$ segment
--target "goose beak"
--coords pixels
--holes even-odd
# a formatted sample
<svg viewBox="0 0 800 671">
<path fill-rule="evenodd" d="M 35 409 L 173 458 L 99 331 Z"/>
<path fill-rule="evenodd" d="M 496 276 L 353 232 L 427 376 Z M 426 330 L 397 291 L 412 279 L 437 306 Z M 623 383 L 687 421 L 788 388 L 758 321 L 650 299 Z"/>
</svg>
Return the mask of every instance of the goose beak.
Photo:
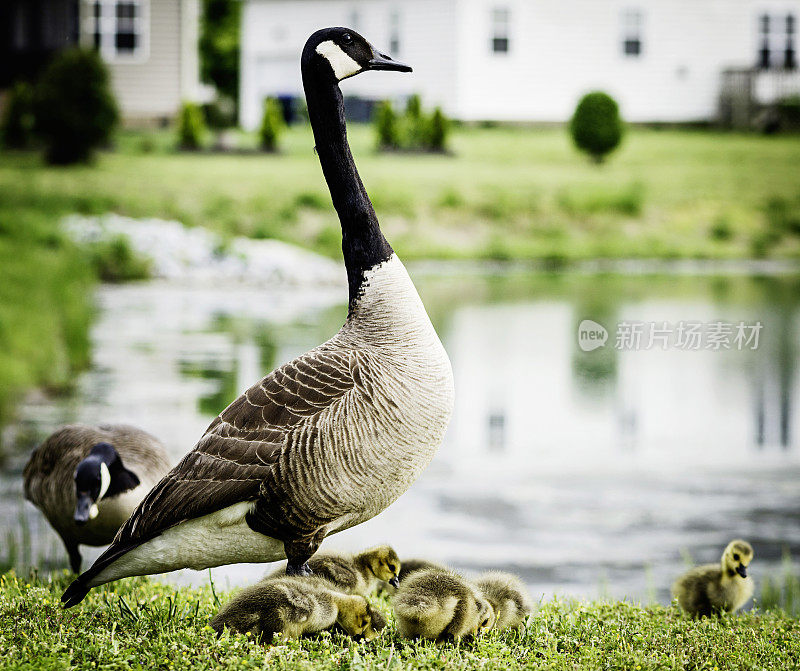
<svg viewBox="0 0 800 671">
<path fill-rule="evenodd" d="M 411 72 L 412 70 L 411 66 L 396 61 L 389 56 L 379 52 L 372 46 L 372 58 L 369 60 L 365 69 L 370 70 L 398 71 L 401 72 Z"/>
<path fill-rule="evenodd" d="M 736 572 L 742 577 L 745 578 L 747 577 L 747 573 L 746 568 L 744 565 L 740 565 L 736 568 Z"/>
<path fill-rule="evenodd" d="M 390 585 L 396 588 L 399 587 L 399 579 L 396 575 L 388 581 Z"/>
<path fill-rule="evenodd" d="M 78 497 L 73 517 L 75 524 L 81 526 L 87 523 L 90 518 L 90 513 L 93 503 L 90 495 L 86 493 L 78 494 Z"/>
</svg>

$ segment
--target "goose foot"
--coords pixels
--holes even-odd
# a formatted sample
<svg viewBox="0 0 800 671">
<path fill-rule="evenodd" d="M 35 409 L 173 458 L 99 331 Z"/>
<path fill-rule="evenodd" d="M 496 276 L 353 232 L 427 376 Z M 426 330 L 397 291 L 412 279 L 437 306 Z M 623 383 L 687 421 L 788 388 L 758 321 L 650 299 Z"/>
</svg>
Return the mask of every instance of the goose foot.
<svg viewBox="0 0 800 671">
<path fill-rule="evenodd" d="M 313 537 L 283 542 L 287 561 L 286 575 L 290 575 L 307 576 L 313 574 L 308 564 L 308 559 L 316 552 L 324 537 L 324 534 L 317 532 Z"/>
<path fill-rule="evenodd" d="M 287 565 L 286 571 L 286 575 L 308 576 L 314 574 L 309 565 L 307 561 L 300 563 L 293 563 L 290 561 Z"/>
</svg>

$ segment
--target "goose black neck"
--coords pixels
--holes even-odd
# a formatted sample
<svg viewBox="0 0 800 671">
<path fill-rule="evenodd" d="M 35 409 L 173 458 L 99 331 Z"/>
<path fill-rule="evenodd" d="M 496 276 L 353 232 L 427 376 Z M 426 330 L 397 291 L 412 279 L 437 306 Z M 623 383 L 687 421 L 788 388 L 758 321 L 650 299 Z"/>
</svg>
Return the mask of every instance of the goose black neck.
<svg viewBox="0 0 800 671">
<path fill-rule="evenodd" d="M 342 246 L 345 265 L 347 270 L 349 291 L 349 305 L 352 310 L 361 290 L 365 271 L 390 258 L 392 249 L 382 234 L 375 212 L 358 173 L 347 139 L 343 100 L 339 85 L 326 65 L 315 67 L 314 59 L 303 56 L 302 72 L 309 116 L 314 136 L 317 154 L 342 228 Z"/>
</svg>

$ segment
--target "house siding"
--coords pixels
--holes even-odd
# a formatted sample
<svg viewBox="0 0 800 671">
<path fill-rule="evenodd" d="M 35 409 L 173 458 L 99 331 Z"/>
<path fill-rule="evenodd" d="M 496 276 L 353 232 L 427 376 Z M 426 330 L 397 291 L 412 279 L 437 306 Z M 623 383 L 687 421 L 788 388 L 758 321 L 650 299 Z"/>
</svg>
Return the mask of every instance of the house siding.
<svg viewBox="0 0 800 671">
<path fill-rule="evenodd" d="M 331 25 L 347 25 L 362 34 L 381 50 L 390 50 L 390 18 L 393 12 L 398 12 L 400 29 L 400 50 L 392 56 L 413 66 L 416 74 L 368 73 L 341 83 L 344 95 L 378 99 L 397 97 L 419 92 L 427 104 L 442 104 L 446 107 L 455 100 L 456 0 L 407 0 L 400 2 L 385 0 L 296 0 L 250 0 L 244 3 L 242 21 L 240 108 L 240 123 L 249 130 L 258 126 L 264 97 L 278 95 L 303 96 L 300 68 L 300 54 L 307 38 L 314 30 Z M 354 12 L 357 17 L 356 25 L 352 25 Z"/>
<path fill-rule="evenodd" d="M 396 7 L 401 13 L 401 52 L 396 56 L 414 66 L 414 75 L 367 74 L 342 83 L 343 93 L 380 99 L 420 92 L 427 104 L 441 104 L 450 115 L 465 120 L 564 121 L 570 117 L 580 96 L 593 89 L 605 89 L 619 100 L 623 115 L 627 120 L 681 122 L 712 119 L 716 116 L 721 74 L 727 68 L 753 67 L 758 59 L 758 16 L 765 12 L 781 17 L 791 12 L 800 20 L 800 0 L 538 0 L 445 0 L 393 2 L 386 0 L 245 0 L 242 40 L 241 121 L 249 129 L 257 125 L 262 98 L 267 95 L 300 95 L 299 53 L 306 38 L 313 30 L 328 25 L 351 25 L 354 11 L 359 21 L 355 28 L 378 46 L 389 49 L 389 12 Z M 642 14 L 642 49 L 640 57 L 626 57 L 623 52 L 622 13 L 633 8 Z M 491 11 L 499 6 L 511 10 L 509 53 L 495 55 L 491 50 Z"/>
<path fill-rule="evenodd" d="M 146 8 L 145 48 L 133 57 L 107 57 L 106 61 L 111 75 L 113 89 L 125 120 L 131 122 L 165 119 L 176 116 L 182 99 L 196 99 L 199 94 L 199 60 L 197 50 L 199 14 L 199 0 L 148 0 Z M 82 8 L 82 42 L 88 45 L 92 43 L 91 3 L 84 2 Z"/>
</svg>

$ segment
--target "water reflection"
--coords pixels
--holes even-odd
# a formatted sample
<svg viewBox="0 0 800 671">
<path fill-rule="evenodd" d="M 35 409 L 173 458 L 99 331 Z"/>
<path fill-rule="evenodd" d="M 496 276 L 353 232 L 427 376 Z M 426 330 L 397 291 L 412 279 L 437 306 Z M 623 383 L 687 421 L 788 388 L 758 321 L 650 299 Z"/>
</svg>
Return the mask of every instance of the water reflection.
<svg viewBox="0 0 800 671">
<path fill-rule="evenodd" d="M 519 571 L 537 594 L 563 593 L 667 599 L 667 587 L 682 567 L 682 549 L 699 561 L 714 561 L 731 536 L 748 537 L 756 547 L 755 576 L 774 568 L 784 547 L 800 552 L 800 469 L 796 441 L 800 283 L 796 277 L 641 275 L 561 273 L 436 274 L 418 271 L 414 277 L 453 362 L 457 399 L 453 421 L 440 453 L 414 488 L 377 519 L 326 541 L 329 546 L 349 548 L 389 540 L 405 555 L 429 555 L 469 570 L 496 567 Z M 62 421 L 128 421 L 161 436 L 176 460 L 191 447 L 217 412 L 266 371 L 334 334 L 344 316 L 345 291 L 258 290 L 244 287 L 188 287 L 161 283 L 101 289 L 101 314 L 94 331 L 94 365 L 72 398 L 31 400 L 15 428 L 21 452 L 9 460 L 3 477 L 2 517 L 13 525 L 19 513 L 20 471 L 27 449 Z M 623 322 L 762 322 L 758 350 L 687 351 L 672 347 L 633 351 L 614 348 L 614 327 Z M 577 346 L 578 325 L 587 318 L 606 326 L 610 335 L 606 346 L 586 353 Z M 27 504 L 21 511 L 30 522 L 36 548 L 57 560 L 59 550 L 36 512 Z M 219 582 L 244 582 L 262 574 L 264 567 L 238 566 L 214 570 Z M 205 575 L 185 571 L 173 580 L 207 580 Z"/>
</svg>

